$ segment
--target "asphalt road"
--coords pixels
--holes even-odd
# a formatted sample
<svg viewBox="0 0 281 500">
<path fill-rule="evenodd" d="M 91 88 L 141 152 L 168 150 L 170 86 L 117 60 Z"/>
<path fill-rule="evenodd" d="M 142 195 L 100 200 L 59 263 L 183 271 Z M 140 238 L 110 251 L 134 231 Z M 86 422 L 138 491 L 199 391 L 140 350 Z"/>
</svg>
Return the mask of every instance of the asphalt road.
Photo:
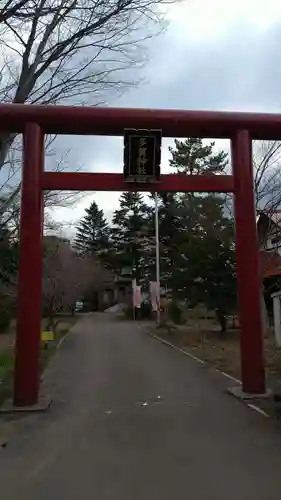
<svg viewBox="0 0 281 500">
<path fill-rule="evenodd" d="M 44 389 L 53 395 L 53 403 L 50 411 L 41 415 L 33 415 L 15 424 L 5 448 L 0 448 L 0 498 L 4 500 L 231 500 L 281 500 L 281 430 L 269 420 L 251 410 L 224 392 L 225 384 L 229 385 L 229 381 L 178 352 L 163 345 L 129 322 L 122 323 L 110 321 L 106 315 L 94 315 L 80 321 L 54 358 L 45 377 Z"/>
</svg>

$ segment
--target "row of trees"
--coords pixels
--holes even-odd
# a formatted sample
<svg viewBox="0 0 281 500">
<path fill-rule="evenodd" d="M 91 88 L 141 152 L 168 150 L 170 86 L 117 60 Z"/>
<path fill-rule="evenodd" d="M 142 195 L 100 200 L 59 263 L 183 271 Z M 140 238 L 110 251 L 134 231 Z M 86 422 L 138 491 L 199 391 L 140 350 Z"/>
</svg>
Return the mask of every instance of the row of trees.
<svg viewBox="0 0 281 500">
<path fill-rule="evenodd" d="M 228 216 L 226 209 L 226 201 L 224 197 L 215 194 L 181 193 L 160 193 L 158 197 L 161 270 L 161 283 L 175 299 L 184 300 L 193 305 L 203 301 L 209 308 L 216 309 L 223 329 L 225 327 L 225 315 L 235 307 L 235 256 L 233 219 Z M 81 255 L 99 255 L 105 265 L 111 267 L 118 275 L 123 267 L 132 268 L 137 281 L 148 288 L 148 281 L 155 278 L 155 207 L 152 195 L 146 199 L 139 193 L 124 192 L 120 198 L 120 208 L 114 211 L 112 223 L 108 224 L 101 209 L 93 202 L 78 225 L 74 246 Z M 175 140 L 175 148 L 170 148 L 171 156 L 170 165 L 179 173 L 186 174 L 223 173 L 227 166 L 227 154 L 223 151 L 216 151 L 214 143 L 205 145 L 201 139 L 188 139 L 184 141 Z"/>
<path fill-rule="evenodd" d="M 111 271 L 118 275 L 124 267 L 132 270 L 132 276 L 147 289 L 149 280 L 155 279 L 155 213 L 154 196 L 145 197 L 139 193 L 124 192 L 120 198 L 120 206 L 114 213 L 111 225 L 107 222 L 102 211 L 94 201 L 86 210 L 85 215 L 79 222 L 73 247 L 59 238 L 45 238 L 45 253 L 43 271 L 43 296 L 46 314 L 51 318 L 63 308 L 72 308 L 76 300 L 82 296 L 86 296 L 90 289 L 97 291 Z M 225 316 L 236 307 L 235 278 L 235 258 L 234 225 L 232 211 L 228 212 L 228 201 L 224 196 L 215 194 L 181 193 L 160 193 L 158 197 L 161 269 L 161 283 L 175 299 L 184 300 L 190 305 L 195 305 L 199 302 L 204 302 L 210 309 L 215 309 L 223 329 L 226 327 Z M 207 173 L 222 174 L 229 169 L 227 155 L 224 151 L 217 151 L 214 143 L 206 144 L 200 139 L 188 139 L 183 141 L 176 140 L 174 148 L 170 148 L 171 157 L 170 164 L 178 173 L 191 175 Z M 17 264 L 18 260 L 18 239 L 12 236 L 7 223 L 3 221 L 0 227 L 0 274 L 1 293 L 16 297 Z"/>
<path fill-rule="evenodd" d="M 166 0 L 85 0 L 3 0 L 1 4 L 0 21 L 0 102 L 12 104 L 39 104 L 104 105 L 141 81 L 140 70 L 147 61 L 147 39 L 162 32 L 165 26 L 163 5 Z M 6 303 L 1 310 L 1 318 L 7 309 L 6 296 L 16 300 L 16 284 L 17 280 L 21 178 L 21 160 L 22 144 L 21 137 L 8 131 L 0 134 L 0 299 Z M 61 244 L 57 247 L 45 248 L 44 269 L 44 294 L 50 296 L 50 290 L 66 288 L 65 284 L 59 284 L 61 273 L 65 282 L 66 272 L 59 269 L 62 261 L 76 271 L 78 263 L 73 256 L 65 256 L 66 249 Z M 46 162 L 49 169 L 60 171 L 74 166 L 69 151 L 61 150 L 55 136 L 47 136 L 45 140 Z M 45 229 L 58 229 L 51 216 L 51 211 L 54 207 L 72 205 L 77 199 L 77 193 L 45 192 Z M 75 169 L 82 169 L 81 165 L 74 165 Z M 56 268 L 56 284 L 54 277 Z"/>
<path fill-rule="evenodd" d="M 124 192 L 120 198 L 120 206 L 114 213 L 111 225 L 107 222 L 102 210 L 93 202 L 79 222 L 73 247 L 58 238 L 46 238 L 43 274 L 43 295 L 46 313 L 51 317 L 63 308 L 71 308 L 82 295 L 86 295 L 91 287 L 97 291 L 109 270 L 118 275 L 124 267 L 132 270 L 132 276 L 147 289 L 149 280 L 155 279 L 155 213 L 154 196 L 145 197 L 139 193 Z M 235 258 L 234 225 L 232 210 L 228 211 L 228 200 L 224 196 L 213 194 L 183 193 L 167 193 L 158 194 L 161 271 L 161 283 L 175 299 L 186 300 L 191 306 L 203 301 L 210 309 L 216 309 L 222 328 L 225 328 L 225 316 L 235 308 Z M 214 143 L 206 144 L 200 139 L 188 139 L 183 141 L 176 140 L 174 148 L 170 148 L 171 157 L 170 164 L 178 173 L 191 175 L 207 173 L 222 174 L 229 169 L 227 154 L 223 151 L 217 151 Z M 0 272 L 1 295 L 16 297 L 17 266 L 18 260 L 18 240 L 9 229 L 9 225 L 4 220 L 0 226 Z"/>
<path fill-rule="evenodd" d="M 94 256 L 82 256 L 74 251 L 69 240 L 55 235 L 46 235 L 44 239 L 42 294 L 42 315 L 48 319 L 48 327 L 56 328 L 56 314 L 61 313 L 74 313 L 76 302 L 84 298 L 91 300 L 92 296 L 105 288 L 108 284 L 112 284 L 112 274 L 104 268 L 100 261 Z M 5 331 L 16 312 L 17 302 L 17 280 L 19 249 L 18 242 L 10 239 L 9 232 L 5 227 L 0 227 L 0 332 Z"/>
<path fill-rule="evenodd" d="M 192 306 L 202 301 L 208 308 L 216 310 L 222 329 L 226 329 L 226 315 L 235 310 L 236 306 L 235 246 L 234 225 L 231 196 L 215 194 L 181 193 L 167 193 L 158 194 L 161 273 L 161 285 L 165 287 L 174 298 L 184 300 Z M 141 193 L 124 192 L 119 199 L 120 208 L 114 211 L 112 222 L 108 224 L 101 209 L 93 202 L 78 225 L 74 244 L 80 255 L 98 255 L 105 265 L 118 274 L 124 268 L 132 268 L 132 276 L 147 289 L 149 280 L 155 279 L 155 214 L 154 195 L 145 198 Z M 230 170 L 228 155 L 224 150 L 217 150 L 214 142 L 207 144 L 200 139 L 191 138 L 181 141 L 175 140 L 174 148 L 170 148 L 170 166 L 178 173 L 190 175 L 199 175 L 209 173 L 216 175 L 222 175 Z M 254 164 L 256 201 L 257 209 L 274 210 L 280 205 L 281 195 L 279 164 L 279 147 L 277 143 L 254 143 Z"/>
<path fill-rule="evenodd" d="M 54 328 L 57 313 L 62 312 L 66 313 L 70 312 L 74 313 L 76 302 L 82 299 L 87 299 L 91 302 L 94 295 L 105 288 L 112 280 L 111 273 L 105 269 L 95 255 L 82 255 L 75 252 L 70 243 L 70 241 L 56 236 L 46 236 L 44 242 L 43 279 L 43 292 L 42 296 L 43 308 L 43 315 L 49 319 L 49 325 Z"/>
</svg>

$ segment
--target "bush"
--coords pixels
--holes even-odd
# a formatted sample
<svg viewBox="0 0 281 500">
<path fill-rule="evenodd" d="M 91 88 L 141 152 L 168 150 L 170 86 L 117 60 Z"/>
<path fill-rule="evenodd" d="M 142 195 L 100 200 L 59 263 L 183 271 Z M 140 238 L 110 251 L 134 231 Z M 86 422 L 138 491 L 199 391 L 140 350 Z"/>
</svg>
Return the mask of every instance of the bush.
<svg viewBox="0 0 281 500">
<path fill-rule="evenodd" d="M 151 317 L 151 307 L 149 303 L 150 302 L 143 302 L 140 309 L 135 310 L 136 315 L 136 319 L 140 320 L 143 319 L 147 319 Z M 133 305 L 128 303 L 124 309 L 124 313 L 127 319 L 132 319 L 134 318 L 134 314 Z"/>
<path fill-rule="evenodd" d="M 143 302 L 141 306 L 141 318 L 145 318 L 146 319 L 150 318 L 152 313 L 151 312 L 151 306 L 149 302 Z"/>
<path fill-rule="evenodd" d="M 4 296 L 0 296 L 0 333 L 2 333 L 6 331 L 9 327 L 11 322 L 12 316 L 12 305 L 10 300 L 9 297 L 2 295 Z"/>
<path fill-rule="evenodd" d="M 168 315 L 170 319 L 171 320 L 176 324 L 182 324 L 183 322 L 183 312 L 176 302 L 174 301 L 173 301 L 169 303 L 168 308 Z"/>
<path fill-rule="evenodd" d="M 130 305 L 126 304 L 123 310 L 124 314 L 127 319 L 133 319 L 133 307 L 130 303 Z"/>
</svg>

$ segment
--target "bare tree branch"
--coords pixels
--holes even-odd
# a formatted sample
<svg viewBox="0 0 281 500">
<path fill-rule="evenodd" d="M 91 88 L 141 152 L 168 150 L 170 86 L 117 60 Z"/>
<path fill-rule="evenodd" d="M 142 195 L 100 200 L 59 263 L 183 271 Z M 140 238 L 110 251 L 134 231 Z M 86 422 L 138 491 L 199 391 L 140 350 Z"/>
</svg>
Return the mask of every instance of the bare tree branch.
<svg viewBox="0 0 281 500">
<path fill-rule="evenodd" d="M 164 28 L 163 4 L 172 2 L 162 0 L 6 0 L 0 14 L 1 31 L 0 36 L 0 59 L 3 63 L 0 82 L 0 102 L 53 104 L 62 103 L 101 105 L 107 103 L 109 98 L 121 94 L 127 89 L 141 82 L 141 78 L 135 80 L 132 70 L 141 68 L 147 60 L 145 41 L 149 38 L 162 32 Z M 0 134 L 0 187 L 1 185 L 1 172 L 5 170 L 1 193 L 5 202 L 1 207 L 1 211 L 17 206 L 20 191 L 19 172 L 20 165 L 18 140 L 15 134 Z M 68 203 L 73 199 L 69 194 L 65 196 L 46 193 L 46 200 L 59 200 Z"/>
<path fill-rule="evenodd" d="M 277 141 L 255 141 L 253 144 L 253 157 L 254 179 L 255 194 L 257 210 L 264 210 L 267 212 L 276 210 L 281 205 L 281 174 L 280 170 L 281 162 L 281 143 Z"/>
<path fill-rule="evenodd" d="M 0 215 L 9 225 L 10 229 L 15 236 L 19 237 L 20 194 L 20 188 L 21 160 L 20 156 L 21 150 L 21 142 L 18 137 L 10 149 L 5 163 L 5 167 L 0 174 L 0 194 L 1 198 Z M 45 221 L 44 225 L 45 229 L 58 227 L 52 219 L 51 214 L 55 208 L 72 206 L 82 199 L 84 193 L 78 192 L 56 191 L 44 191 Z M 45 145 L 46 153 L 46 157 L 53 171 L 63 171 L 68 170 L 70 165 L 73 171 L 73 160 L 71 158 L 71 150 L 63 151 L 59 159 L 55 141 L 56 136 L 46 136 Z M 74 170 L 79 171 L 83 169 L 83 165 L 77 165 Z"/>
<path fill-rule="evenodd" d="M 3 8 L 1 9 L 0 14 L 0 23 L 5 22 L 10 18 L 17 16 L 23 7 L 25 7 L 29 2 L 29 0 L 18 0 L 16 1 L 12 0 L 8 0 Z"/>
</svg>

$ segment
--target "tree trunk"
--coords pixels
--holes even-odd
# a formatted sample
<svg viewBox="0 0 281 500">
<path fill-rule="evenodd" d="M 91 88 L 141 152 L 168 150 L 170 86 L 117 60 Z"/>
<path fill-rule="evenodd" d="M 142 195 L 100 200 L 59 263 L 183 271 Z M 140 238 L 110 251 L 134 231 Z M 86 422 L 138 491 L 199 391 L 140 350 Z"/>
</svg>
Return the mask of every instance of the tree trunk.
<svg viewBox="0 0 281 500">
<path fill-rule="evenodd" d="M 218 322 L 221 328 L 220 334 L 224 337 L 227 332 L 227 325 L 228 327 L 226 315 L 224 311 L 218 308 L 217 310 L 216 308 L 216 314 Z"/>
<path fill-rule="evenodd" d="M 47 319 L 46 330 L 52 331 L 55 333 L 56 328 L 57 324 L 55 320 L 55 313 L 51 306 L 47 312 Z"/>
<path fill-rule="evenodd" d="M 263 333 L 264 335 L 267 333 L 269 326 L 269 321 L 267 309 L 265 300 L 264 296 L 264 292 L 263 285 L 261 285 L 261 293 L 260 291 L 261 299 L 261 311 L 262 317 Z"/>
</svg>

